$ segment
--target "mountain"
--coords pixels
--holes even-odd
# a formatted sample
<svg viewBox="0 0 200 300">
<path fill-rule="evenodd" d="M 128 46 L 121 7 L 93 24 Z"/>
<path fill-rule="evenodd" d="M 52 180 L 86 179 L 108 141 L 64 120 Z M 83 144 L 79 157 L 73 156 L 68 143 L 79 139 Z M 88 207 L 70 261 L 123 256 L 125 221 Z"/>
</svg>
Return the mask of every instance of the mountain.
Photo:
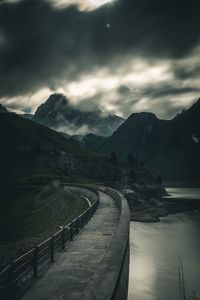
<svg viewBox="0 0 200 300">
<path fill-rule="evenodd" d="M 142 162 L 155 174 L 159 174 L 167 181 L 187 182 L 200 180 L 200 99 L 191 107 L 177 116 L 171 120 L 161 120 L 151 113 L 134 113 L 109 137 L 103 142 L 99 148 L 102 153 L 109 153 L 114 149 L 116 152 L 118 157 L 125 160 L 128 154 L 132 154 L 136 161 Z"/>
<path fill-rule="evenodd" d="M 23 118 L 15 114 L 9 114 L 0 114 L 0 134 L 1 138 L 0 157 L 0 184 L 4 189 L 10 186 L 42 184 L 50 182 L 54 177 L 65 178 L 65 180 L 76 182 L 83 181 L 95 181 L 109 184 L 117 183 L 118 186 L 129 181 L 133 184 L 136 182 L 151 183 L 156 182 L 146 169 L 138 167 L 133 168 L 123 164 L 114 164 L 109 157 L 99 156 L 94 153 L 89 151 L 71 138 L 67 138 L 61 134 L 38 123 Z M 133 170 L 134 172 L 134 180 L 133 177 Z"/>
<path fill-rule="evenodd" d="M 0 106 L 0 113 L 8 113 L 8 111 L 1 103 Z"/>
<path fill-rule="evenodd" d="M 82 138 L 81 143 L 82 141 L 82 145 L 83 144 L 89 149 L 91 149 L 95 151 L 98 151 L 99 148 L 104 142 L 107 138 L 107 137 L 95 135 L 91 133 L 86 135 Z"/>
<path fill-rule="evenodd" d="M 121 124 L 125 120 L 115 115 L 104 116 L 100 110 L 95 111 L 91 112 L 82 111 L 72 106 L 64 95 L 55 93 L 50 96 L 45 103 L 41 104 L 37 109 L 34 116 L 33 115 L 33 120 L 48 127 L 55 129 L 55 130 L 64 132 L 69 134 L 84 135 L 90 133 L 106 136 L 111 135 Z"/>
<path fill-rule="evenodd" d="M 34 115 L 32 114 L 27 113 L 23 114 L 20 116 L 26 119 L 32 120 L 32 119 Z"/>
</svg>

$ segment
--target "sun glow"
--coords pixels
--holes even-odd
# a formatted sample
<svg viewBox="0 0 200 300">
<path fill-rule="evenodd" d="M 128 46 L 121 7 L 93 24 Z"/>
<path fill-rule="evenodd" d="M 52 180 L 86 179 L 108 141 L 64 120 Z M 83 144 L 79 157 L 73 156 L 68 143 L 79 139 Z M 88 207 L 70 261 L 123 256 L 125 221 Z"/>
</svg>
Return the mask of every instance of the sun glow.
<svg viewBox="0 0 200 300">
<path fill-rule="evenodd" d="M 80 9 L 78 10 L 84 11 L 88 11 L 96 9 L 103 5 L 110 4 L 116 0 L 49 0 L 52 4 L 55 7 L 59 9 L 60 9 L 64 8 L 68 6 L 75 5 Z"/>
<path fill-rule="evenodd" d="M 92 5 L 97 7 L 107 4 L 114 2 L 114 0 L 90 0 L 91 4 Z"/>
</svg>

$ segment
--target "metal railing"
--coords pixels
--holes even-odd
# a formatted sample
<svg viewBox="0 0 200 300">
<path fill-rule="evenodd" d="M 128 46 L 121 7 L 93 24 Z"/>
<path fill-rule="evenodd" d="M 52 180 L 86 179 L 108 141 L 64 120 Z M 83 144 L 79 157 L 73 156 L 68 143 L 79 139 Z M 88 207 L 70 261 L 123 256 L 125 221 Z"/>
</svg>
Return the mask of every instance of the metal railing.
<svg viewBox="0 0 200 300">
<path fill-rule="evenodd" d="M 66 245 L 68 245 L 88 222 L 94 214 L 97 208 L 99 203 L 99 199 L 98 199 L 85 211 L 70 223 L 65 226 L 57 232 L 51 237 L 47 239 L 20 257 L 11 262 L 0 274 L 0 299 L 15 299 L 22 294 L 27 287 L 27 281 L 30 285 L 30 281 L 34 278 L 37 278 L 39 273 L 45 266 L 49 262 L 54 262 L 55 253 L 65 249 Z"/>
</svg>

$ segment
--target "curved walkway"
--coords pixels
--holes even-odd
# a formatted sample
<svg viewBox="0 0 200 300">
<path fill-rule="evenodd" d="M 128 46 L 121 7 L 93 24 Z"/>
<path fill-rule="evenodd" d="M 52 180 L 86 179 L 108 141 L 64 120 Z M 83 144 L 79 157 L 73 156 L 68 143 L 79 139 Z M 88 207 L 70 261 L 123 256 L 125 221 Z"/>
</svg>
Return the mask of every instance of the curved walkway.
<svg viewBox="0 0 200 300">
<path fill-rule="evenodd" d="M 56 261 L 49 269 L 42 278 L 36 281 L 34 285 L 30 288 L 22 298 L 24 300 L 71 300 L 84 299 L 83 295 L 88 285 L 91 285 L 95 274 L 100 267 L 107 250 L 117 229 L 120 215 L 120 211 L 115 200 L 104 192 L 100 191 L 100 201 L 99 206 L 95 214 L 89 223 L 84 228 L 73 242 L 67 247 L 65 251 L 61 252 Z"/>
</svg>

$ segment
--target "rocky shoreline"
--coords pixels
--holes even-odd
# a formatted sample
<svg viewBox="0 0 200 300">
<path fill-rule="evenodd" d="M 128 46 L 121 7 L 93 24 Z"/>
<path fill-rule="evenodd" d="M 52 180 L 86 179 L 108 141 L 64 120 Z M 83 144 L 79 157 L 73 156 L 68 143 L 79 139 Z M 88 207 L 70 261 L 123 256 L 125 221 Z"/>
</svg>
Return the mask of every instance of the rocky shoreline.
<svg viewBox="0 0 200 300">
<path fill-rule="evenodd" d="M 135 189 L 131 189 L 125 190 L 123 192 L 129 204 L 131 215 L 131 221 L 138 222 L 160 222 L 160 217 L 163 217 L 172 214 L 191 211 L 194 210 L 200 210 L 200 201 L 196 199 L 188 201 L 188 199 L 184 199 L 180 201 L 180 199 L 173 198 L 167 197 L 169 196 L 165 191 L 164 187 L 160 188 L 154 186 L 153 189 L 148 187 L 143 188 L 139 190 L 134 188 Z"/>
</svg>

